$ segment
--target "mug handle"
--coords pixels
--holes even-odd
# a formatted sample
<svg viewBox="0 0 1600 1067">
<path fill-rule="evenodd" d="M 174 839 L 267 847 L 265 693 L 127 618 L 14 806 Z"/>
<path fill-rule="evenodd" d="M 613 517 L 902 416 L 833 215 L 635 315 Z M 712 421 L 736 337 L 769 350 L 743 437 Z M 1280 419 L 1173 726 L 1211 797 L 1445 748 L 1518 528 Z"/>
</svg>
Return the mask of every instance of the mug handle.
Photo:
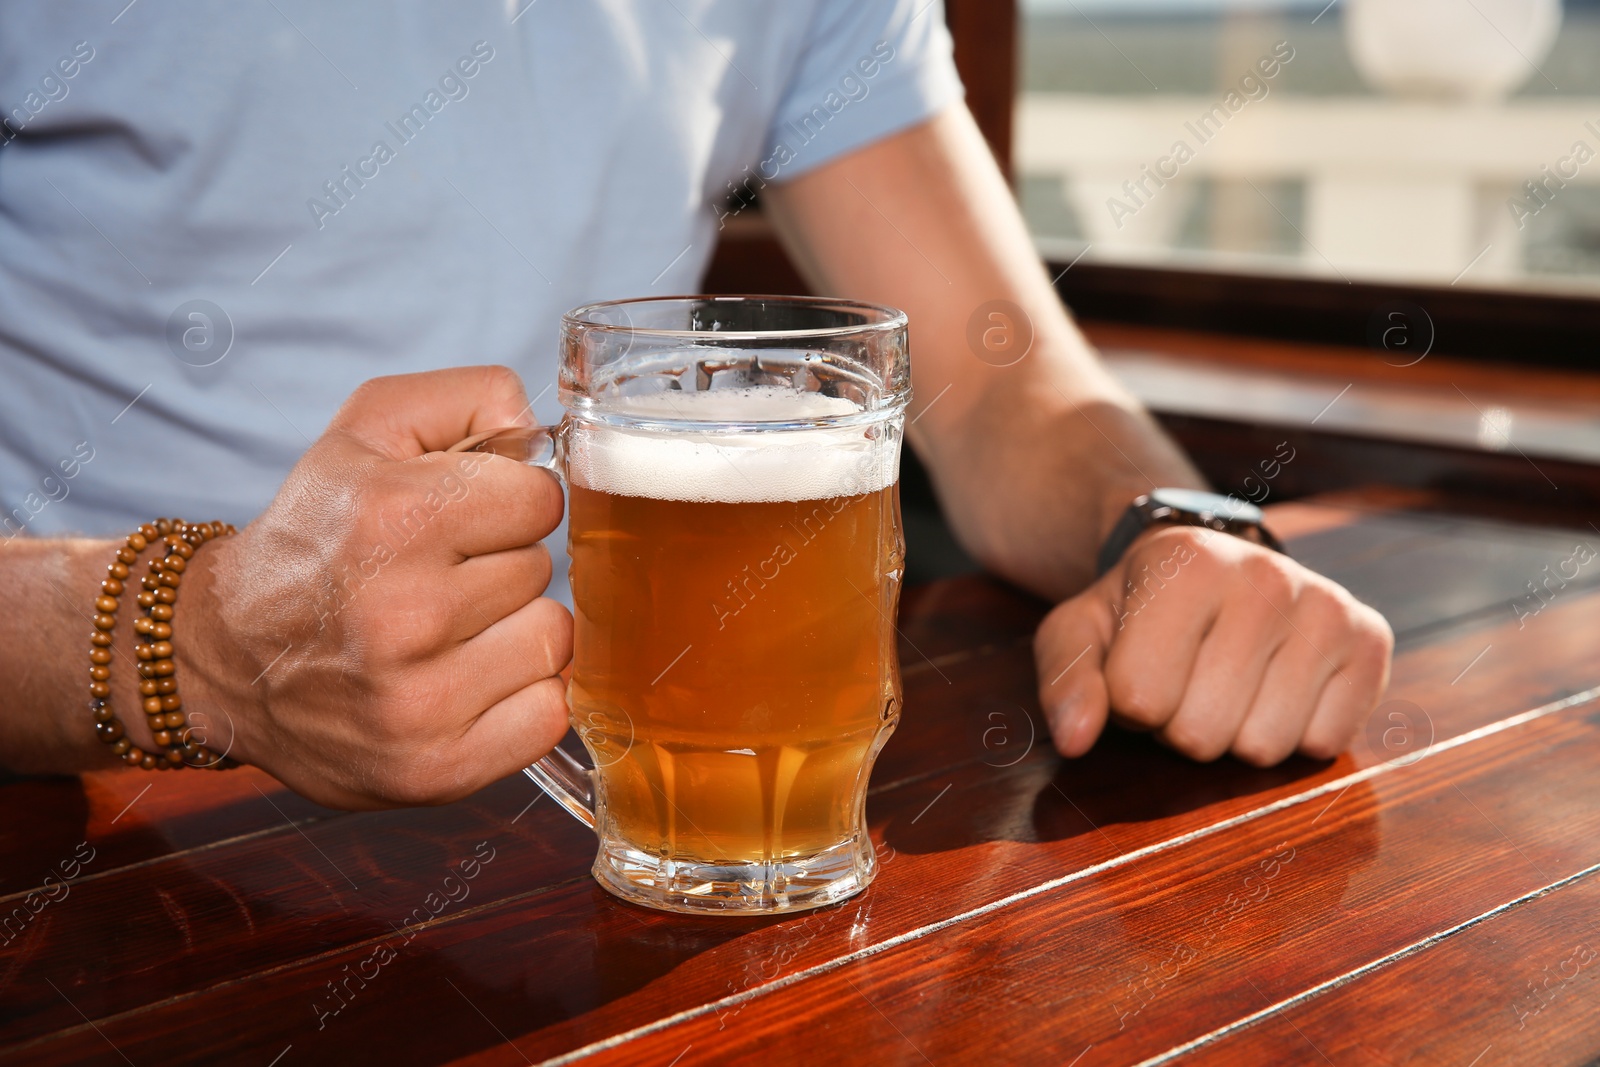
<svg viewBox="0 0 1600 1067">
<path fill-rule="evenodd" d="M 563 423 L 553 427 L 499 428 L 472 435 L 446 449 L 447 454 L 474 451 L 499 455 L 550 471 L 566 489 L 565 459 L 562 443 Z M 593 831 L 596 823 L 593 773 L 559 746 L 522 771 L 564 809 Z"/>
</svg>

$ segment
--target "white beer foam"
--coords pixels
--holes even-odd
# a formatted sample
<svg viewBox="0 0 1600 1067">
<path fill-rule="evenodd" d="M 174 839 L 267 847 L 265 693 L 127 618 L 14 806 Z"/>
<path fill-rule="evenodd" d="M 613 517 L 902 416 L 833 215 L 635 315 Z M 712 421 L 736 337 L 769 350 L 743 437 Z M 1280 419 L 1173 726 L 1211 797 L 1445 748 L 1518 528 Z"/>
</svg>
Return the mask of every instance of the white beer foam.
<svg viewBox="0 0 1600 1067">
<path fill-rule="evenodd" d="M 900 438 L 881 425 L 756 432 L 703 432 L 685 429 L 665 433 L 585 424 L 569 437 L 568 471 L 575 484 L 617 495 L 696 502 L 754 503 L 828 499 L 881 490 L 896 481 Z M 763 386 L 750 388 L 647 395 L 607 400 L 605 410 L 617 414 L 678 420 L 759 422 L 800 420 L 850 414 L 859 409 L 850 399 Z"/>
</svg>

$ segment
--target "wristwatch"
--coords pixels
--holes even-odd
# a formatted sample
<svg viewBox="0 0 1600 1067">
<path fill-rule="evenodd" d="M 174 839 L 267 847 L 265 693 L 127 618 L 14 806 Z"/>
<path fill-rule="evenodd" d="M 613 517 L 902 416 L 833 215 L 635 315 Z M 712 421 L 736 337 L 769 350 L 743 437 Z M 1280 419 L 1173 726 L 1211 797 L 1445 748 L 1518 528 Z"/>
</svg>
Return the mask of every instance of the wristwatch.
<svg viewBox="0 0 1600 1067">
<path fill-rule="evenodd" d="M 1203 527 L 1241 537 L 1280 553 L 1287 554 L 1281 543 L 1265 526 L 1262 510 L 1250 502 L 1231 496 L 1181 488 L 1160 488 L 1136 499 L 1122 516 L 1101 547 L 1097 561 L 1097 576 L 1104 574 L 1117 564 L 1136 538 L 1151 527 L 1162 525 Z"/>
</svg>

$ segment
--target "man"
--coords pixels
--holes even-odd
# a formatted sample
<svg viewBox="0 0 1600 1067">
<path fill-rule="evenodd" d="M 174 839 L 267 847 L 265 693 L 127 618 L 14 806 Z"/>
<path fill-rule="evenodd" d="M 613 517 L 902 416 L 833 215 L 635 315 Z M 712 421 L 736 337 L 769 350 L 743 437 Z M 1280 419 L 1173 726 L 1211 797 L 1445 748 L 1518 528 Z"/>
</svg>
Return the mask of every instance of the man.
<svg viewBox="0 0 1600 1067">
<path fill-rule="evenodd" d="M 17 770 L 73 770 L 109 764 L 84 711 L 85 614 L 116 543 L 64 535 L 116 536 L 159 513 L 250 524 L 195 555 L 173 639 L 185 710 L 229 725 L 232 753 L 323 804 L 352 807 L 449 801 L 534 761 L 566 730 L 561 670 L 570 656 L 571 616 L 544 592 L 554 567 L 541 541 L 559 523 L 560 493 L 540 470 L 485 462 L 469 497 L 437 516 L 361 594 L 319 613 L 322 595 L 368 555 L 381 519 L 440 480 L 437 452 L 470 433 L 530 417 L 552 418 L 553 336 L 560 311 L 595 299 L 694 290 L 723 221 L 754 189 L 816 290 L 901 306 L 911 317 L 917 402 L 911 434 L 962 544 L 993 571 L 1059 603 L 1036 636 L 1040 694 L 1059 751 L 1082 756 L 1114 715 L 1200 760 L 1230 752 L 1257 764 L 1338 753 L 1385 688 L 1392 639 L 1383 620 L 1334 584 L 1243 538 L 1155 525 L 1096 581 L 1094 558 L 1133 499 L 1155 487 L 1199 486 L 1193 467 L 1098 363 L 1050 290 L 1009 193 L 962 103 L 940 5 L 922 0 L 688 0 L 349 7 L 282 1 L 215 12 L 197 1 L 144 6 L 69 1 L 7 5 L 0 13 L 0 342 L 8 388 L 0 393 L 0 491 L 7 518 L 0 577 L 6 591 L 0 759 Z M 968 319 L 997 299 L 1019 307 L 1035 337 L 1026 358 L 998 368 L 967 347 Z M 1125 606 L 1131 576 L 1178 558 L 1180 573 L 1135 613 Z M 111 670 L 112 697 L 137 745 L 148 748 L 130 670 Z"/>
</svg>

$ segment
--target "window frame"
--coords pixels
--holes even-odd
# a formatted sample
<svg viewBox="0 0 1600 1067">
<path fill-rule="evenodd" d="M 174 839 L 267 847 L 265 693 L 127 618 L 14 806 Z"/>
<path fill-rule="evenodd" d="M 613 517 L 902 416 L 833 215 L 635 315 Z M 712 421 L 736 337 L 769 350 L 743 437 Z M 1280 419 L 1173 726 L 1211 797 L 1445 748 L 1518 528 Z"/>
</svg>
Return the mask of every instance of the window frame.
<svg viewBox="0 0 1600 1067">
<path fill-rule="evenodd" d="M 1288 273 L 1250 273 L 1211 268 L 1097 262 L 1089 257 L 1077 263 L 1045 259 L 1060 296 L 1079 318 L 1367 347 L 1374 320 L 1401 303 L 1423 308 L 1433 328 L 1431 352 L 1467 358 L 1506 361 L 1535 366 L 1600 367 L 1600 297 L 1484 285 L 1448 286 L 1334 279 Z M 946 14 L 969 107 L 1009 181 L 1011 177 L 1021 24 L 1016 0 L 946 0 Z M 753 213 L 729 224 L 704 282 L 708 292 L 805 292 L 805 287 L 764 219 Z"/>
</svg>

